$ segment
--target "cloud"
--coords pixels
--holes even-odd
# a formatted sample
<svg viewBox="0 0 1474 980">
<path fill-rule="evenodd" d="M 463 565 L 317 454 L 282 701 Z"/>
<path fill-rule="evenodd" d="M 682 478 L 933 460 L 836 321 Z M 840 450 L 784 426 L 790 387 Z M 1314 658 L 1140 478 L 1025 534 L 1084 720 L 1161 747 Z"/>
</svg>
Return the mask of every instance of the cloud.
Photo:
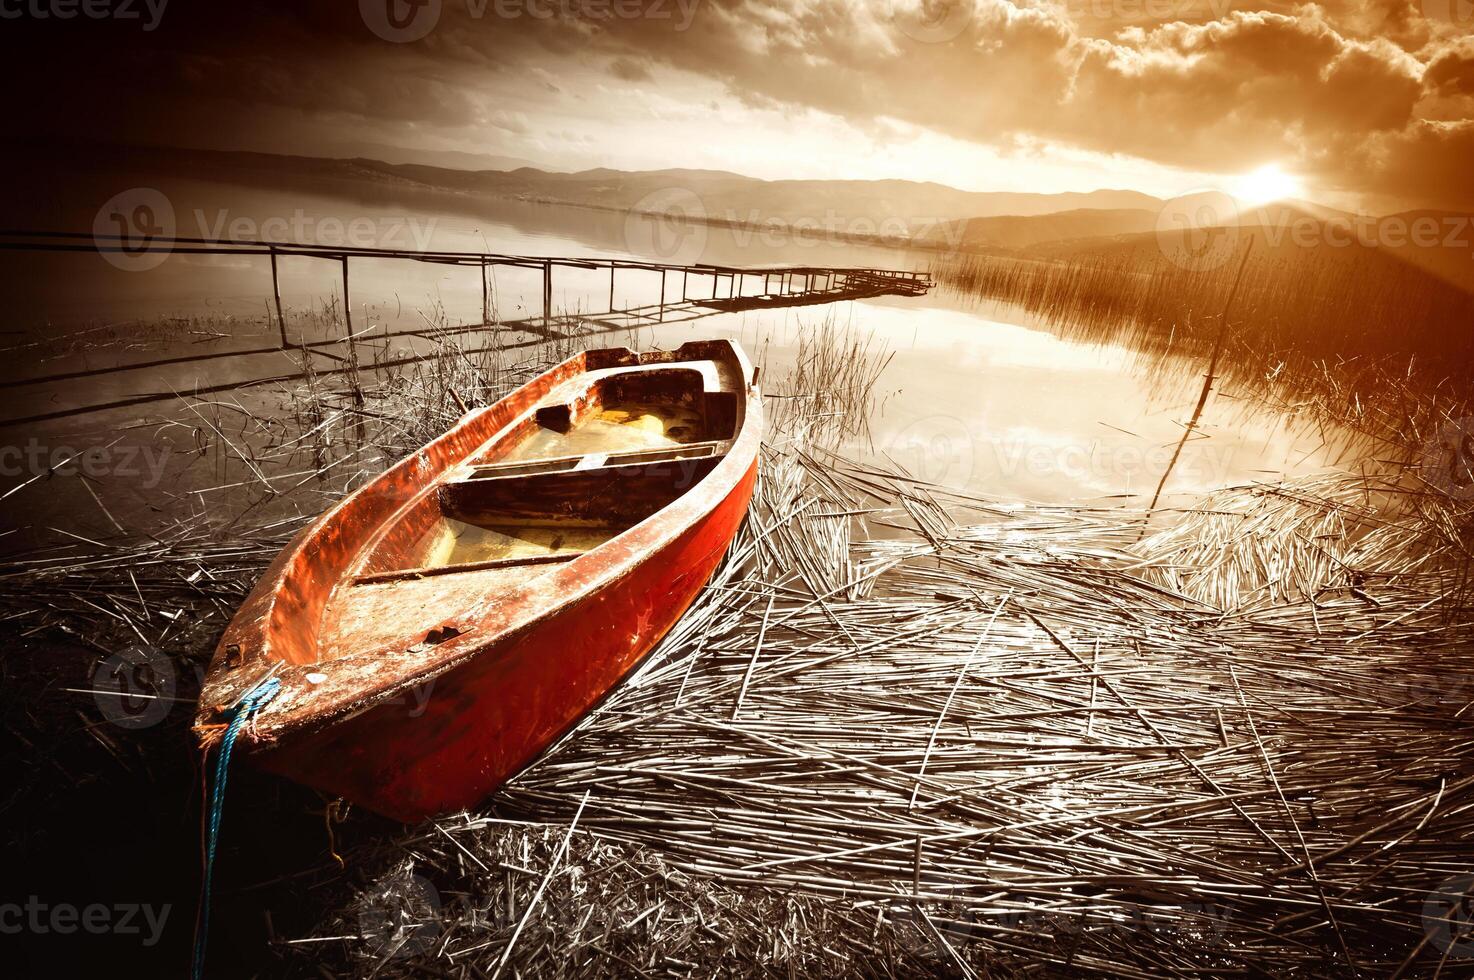
<svg viewBox="0 0 1474 980">
<path fill-rule="evenodd" d="M 617 78 L 627 81 L 633 82 L 653 80 L 649 70 L 644 64 L 621 56 L 610 63 L 609 72 Z"/>
<path fill-rule="evenodd" d="M 1431 93 L 1442 96 L 1463 96 L 1474 95 L 1474 39 L 1464 39 L 1440 52 L 1429 64 L 1424 76 L 1424 83 Z"/>
<path fill-rule="evenodd" d="M 1358 146 L 1349 146 L 1339 165 L 1351 184 L 1367 191 L 1395 198 L 1407 198 L 1410 187 L 1421 192 L 1413 197 L 1434 202 L 1449 201 L 1463 203 L 1470 201 L 1470 162 L 1474 160 L 1474 119 L 1447 121 L 1418 120 L 1404 130 L 1379 136 Z"/>
<path fill-rule="evenodd" d="M 557 94 L 563 92 L 563 88 L 557 83 L 553 75 L 544 68 L 535 66 L 529 69 L 529 75 L 535 79 L 549 92 Z"/>
<path fill-rule="evenodd" d="M 477 117 L 475 101 L 465 88 L 416 70 L 395 71 L 359 71 L 354 63 L 298 64 L 267 56 L 249 56 L 232 58 L 184 56 L 174 62 L 179 77 L 195 92 L 248 105 L 271 105 L 292 108 L 304 113 L 342 114 L 355 117 L 453 127 L 475 124 Z"/>
<path fill-rule="evenodd" d="M 1317 18 L 1236 12 L 1223 20 L 1195 25 L 1179 23 L 1125 33 L 1115 44 L 1091 44 L 1076 73 L 1071 98 L 1053 107 L 1043 125 L 1056 138 L 1211 172 L 1229 171 L 1273 159 L 1307 162 L 1307 150 L 1357 136 L 1406 127 L 1421 93 L 1419 63 L 1391 44 L 1347 40 Z"/>
<path fill-rule="evenodd" d="M 1428 104 L 1428 95 L 1462 95 L 1470 91 L 1471 55 L 1446 29 L 1403 0 L 1300 7 L 1287 12 L 1232 11 L 1210 19 L 1142 24 L 1128 19 L 1108 36 L 1086 36 L 1060 5 L 1018 5 L 1000 0 L 967 0 L 961 21 L 921 24 L 899 0 L 893 4 L 795 3 L 712 0 L 687 38 L 618 26 L 608 31 L 604 44 L 719 78 L 747 104 L 798 103 L 862 122 L 892 116 L 947 135 L 999 147 L 1029 138 L 1206 172 L 1231 172 L 1275 160 L 1327 187 L 1420 197 L 1436 194 L 1449 203 L 1474 201 L 1474 173 L 1455 179 L 1444 162 L 1450 145 L 1459 146 L 1469 112 Z M 726 35 L 741 21 L 749 26 L 747 41 L 733 44 Z M 1417 178 L 1426 163 L 1427 187 Z"/>
<path fill-rule="evenodd" d="M 125 46 L 99 34 L 68 34 L 66 47 L 48 48 L 53 31 L 24 53 L 36 63 L 85 63 L 101 77 L 127 78 L 125 97 L 100 101 L 91 82 L 74 72 L 43 88 L 22 110 L 41 129 L 157 132 L 159 119 L 182 120 L 179 142 L 227 127 L 252 128 L 285 110 L 347 130 L 409 124 L 451 142 L 466 142 L 487 125 L 526 134 L 529 120 L 566 127 L 574 117 L 620 112 L 618 87 L 601 90 L 600 78 L 648 83 L 657 65 L 702 81 L 699 106 L 720 86 L 723 103 L 800 118 L 805 109 L 831 114 L 868 133 L 898 123 L 1000 150 L 1042 144 L 1137 159 L 1194 172 L 1229 173 L 1273 161 L 1324 188 L 1474 204 L 1474 169 L 1453 164 L 1474 125 L 1474 44 L 1439 6 L 1468 0 L 1332 0 L 1258 11 L 1227 8 L 1226 0 L 914 0 L 700 0 L 688 23 L 677 0 L 644 0 L 644 16 L 617 15 L 578 1 L 548 6 L 556 17 L 494 17 L 497 6 L 446 1 L 435 29 L 419 41 L 397 45 L 372 36 L 350 4 L 307 5 L 300 14 L 249 2 L 184 9 L 162 29 Z M 734 133 L 732 139 L 782 141 L 782 132 Z M 684 87 L 661 91 L 679 101 Z"/>
</svg>

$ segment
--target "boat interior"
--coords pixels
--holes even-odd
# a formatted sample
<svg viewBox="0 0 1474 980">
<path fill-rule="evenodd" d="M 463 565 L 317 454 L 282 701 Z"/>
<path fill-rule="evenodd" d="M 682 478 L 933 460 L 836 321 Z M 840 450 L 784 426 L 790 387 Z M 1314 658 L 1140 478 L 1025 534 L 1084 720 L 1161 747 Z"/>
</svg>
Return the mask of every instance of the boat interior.
<svg viewBox="0 0 1474 980">
<path fill-rule="evenodd" d="M 560 384 L 405 507 L 366 547 L 351 578 L 356 587 L 464 572 L 522 568 L 571 560 L 607 541 L 667 506 L 700 482 L 725 455 L 739 427 L 746 381 L 739 366 L 715 359 L 615 366 L 586 371 Z"/>
<path fill-rule="evenodd" d="M 420 652 L 468 631 L 496 628 L 555 600 L 540 593 L 540 581 L 645 521 L 702 485 L 747 431 L 748 395 L 756 375 L 740 348 L 726 340 L 690 341 L 676 350 L 636 353 L 624 348 L 588 351 L 569 359 L 494 405 L 473 414 L 350 497 L 283 554 L 280 572 L 261 584 L 269 639 L 266 656 L 294 664 Z M 224 668 L 238 665 L 262 632 L 263 620 L 249 614 L 233 621 L 222 641 Z"/>
</svg>

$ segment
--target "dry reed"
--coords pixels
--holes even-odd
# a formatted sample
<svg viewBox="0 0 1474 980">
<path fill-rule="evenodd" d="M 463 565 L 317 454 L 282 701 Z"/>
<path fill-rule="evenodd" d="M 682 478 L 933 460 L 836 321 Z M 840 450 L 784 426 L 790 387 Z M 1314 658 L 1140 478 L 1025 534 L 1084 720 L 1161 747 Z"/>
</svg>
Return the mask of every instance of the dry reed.
<svg viewBox="0 0 1474 980">
<path fill-rule="evenodd" d="M 770 434 L 749 519 L 709 587 L 647 662 L 591 717 L 483 808 L 345 849 L 347 863 L 373 880 L 349 889 L 334 863 L 310 871 L 343 899 L 313 934 L 280 942 L 283 968 L 377 976 L 786 975 L 1034 975 L 1179 976 L 1437 974 L 1447 946 L 1424 904 L 1467 869 L 1474 813 L 1470 611 L 1456 587 L 1460 539 L 1442 532 L 1461 504 L 1355 478 L 1227 489 L 1138 544 L 1141 514 L 1115 508 L 1026 507 L 935 486 L 836 456 L 815 365 L 845 363 L 849 389 L 873 392 L 879 358 L 833 333 L 774 388 L 795 397 Z M 298 406 L 294 432 L 246 412 L 203 415 L 223 475 L 251 491 L 234 513 L 202 512 L 150 537 L 60 543 L 0 569 L 12 623 L 65 629 L 103 648 L 133 639 L 198 658 L 258 571 L 302 520 L 458 415 L 461 405 L 489 401 L 543 366 L 449 346 L 421 371 L 367 373 L 365 406 L 308 378 L 283 398 Z"/>
</svg>

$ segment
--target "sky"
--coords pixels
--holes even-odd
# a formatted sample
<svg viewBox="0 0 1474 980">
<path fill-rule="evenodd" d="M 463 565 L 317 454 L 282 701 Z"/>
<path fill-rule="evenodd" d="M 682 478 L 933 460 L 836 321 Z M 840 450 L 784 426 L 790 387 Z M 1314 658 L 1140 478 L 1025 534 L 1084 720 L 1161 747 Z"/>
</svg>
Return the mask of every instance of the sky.
<svg viewBox="0 0 1474 980">
<path fill-rule="evenodd" d="M 354 0 L 288 3 L 91 0 L 91 15 L 77 14 L 74 0 L 2 0 L 0 46 L 9 90 L 29 93 L 11 112 L 11 130 L 25 136 L 340 156 L 373 146 L 505 156 L 556 170 L 697 168 L 728 170 L 764 178 L 899 178 L 934 181 L 972 190 L 1055 191 L 1129 188 L 1162 196 L 1228 186 L 1248 172 L 1270 172 L 1303 197 L 1342 207 L 1474 207 L 1474 0 L 1329 0 L 1315 5 L 1247 0 L 1067 0 L 1049 3 L 961 0 Z"/>
</svg>

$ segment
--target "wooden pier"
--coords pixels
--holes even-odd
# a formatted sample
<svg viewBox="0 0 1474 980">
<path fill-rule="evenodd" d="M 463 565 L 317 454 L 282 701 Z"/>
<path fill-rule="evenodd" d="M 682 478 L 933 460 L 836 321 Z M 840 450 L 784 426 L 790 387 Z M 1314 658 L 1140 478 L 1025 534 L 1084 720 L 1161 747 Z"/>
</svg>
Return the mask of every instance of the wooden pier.
<svg viewBox="0 0 1474 980">
<path fill-rule="evenodd" d="M 429 338 L 482 333 L 492 330 L 526 334 L 536 339 L 501 344 L 502 349 L 586 337 L 743 310 L 804 306 L 889 295 L 922 296 L 934 285 L 929 272 L 871 268 L 800 266 L 745 267 L 698 263 L 670 264 L 631 258 L 535 256 L 487 252 L 415 250 L 206 238 L 158 237 L 140 241 L 116 235 L 34 230 L 0 230 L 0 251 L 120 254 L 136 257 L 156 252 L 165 255 L 258 256 L 270 266 L 273 313 L 280 338 L 276 345 L 167 358 L 24 378 L 0 383 L 0 391 L 188 363 L 290 351 L 302 351 L 331 361 L 314 373 L 333 374 L 349 370 L 335 348 L 408 337 Z M 482 307 L 480 321 L 440 327 L 355 332 L 352 321 L 350 268 L 353 259 L 391 259 L 463 267 L 479 276 Z M 280 288 L 280 261 L 290 257 L 314 258 L 340 265 L 344 336 L 324 341 L 290 337 Z M 533 270 L 541 275 L 541 313 L 514 319 L 495 317 L 490 272 L 499 266 Z M 553 303 L 555 276 L 559 270 L 608 271 L 609 299 L 607 310 L 556 312 Z M 162 392 L 2 420 L 0 426 L 44 421 L 175 398 L 175 392 Z M 660 274 L 659 301 L 621 308 L 615 301 L 619 277 L 642 273 Z M 284 380 L 273 376 L 217 386 L 221 391 Z M 380 366 L 406 364 L 441 356 L 434 353 L 381 361 Z M 680 282 L 678 299 L 671 295 L 677 277 Z"/>
</svg>

